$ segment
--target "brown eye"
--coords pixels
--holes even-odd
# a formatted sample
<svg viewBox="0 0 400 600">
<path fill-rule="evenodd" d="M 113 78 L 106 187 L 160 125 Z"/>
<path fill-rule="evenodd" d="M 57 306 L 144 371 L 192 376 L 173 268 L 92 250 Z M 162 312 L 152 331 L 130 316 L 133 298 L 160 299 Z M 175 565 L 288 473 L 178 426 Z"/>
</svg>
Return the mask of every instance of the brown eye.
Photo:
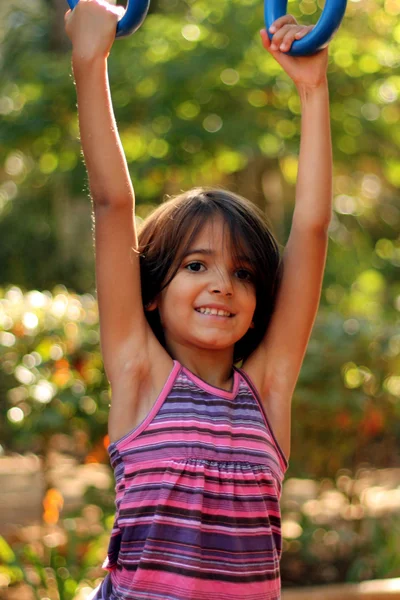
<svg viewBox="0 0 400 600">
<path fill-rule="evenodd" d="M 192 272 L 200 272 L 204 267 L 204 266 L 201 262 L 195 261 L 194 261 L 186 265 L 185 269 L 186 269 Z"/>
<path fill-rule="evenodd" d="M 244 269 L 238 269 L 236 272 L 236 277 L 242 281 L 252 281 L 252 275 L 248 270 Z"/>
</svg>

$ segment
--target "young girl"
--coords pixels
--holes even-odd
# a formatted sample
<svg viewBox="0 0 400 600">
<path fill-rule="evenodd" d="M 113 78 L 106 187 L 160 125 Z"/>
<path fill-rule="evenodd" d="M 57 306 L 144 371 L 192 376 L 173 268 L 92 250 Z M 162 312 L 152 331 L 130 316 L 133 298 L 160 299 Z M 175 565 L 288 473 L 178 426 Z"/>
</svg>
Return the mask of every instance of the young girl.
<svg viewBox="0 0 400 600">
<path fill-rule="evenodd" d="M 107 78 L 107 57 L 112 46 L 119 10 L 102 0 L 81 0 L 73 12 L 67 13 L 66 26 L 73 45 L 73 68 L 77 90 L 81 137 L 94 206 L 96 229 L 96 271 L 104 364 L 113 391 L 109 423 L 110 456 L 116 479 L 116 516 L 105 566 L 109 573 L 90 598 L 100 600 L 279 600 L 281 541 L 279 498 L 290 447 L 290 403 L 318 306 L 327 246 L 327 231 L 331 216 L 331 156 L 325 50 L 308 58 L 293 58 L 283 53 L 309 29 L 298 26 L 292 16 L 281 17 L 271 29 L 272 44 L 262 31 L 262 43 L 295 82 L 302 102 L 302 132 L 295 212 L 290 236 L 282 260 L 275 242 L 259 212 L 247 201 L 225 190 L 196 188 L 158 207 L 137 236 L 133 215 L 134 195 L 114 119 Z M 233 365 L 242 360 L 240 369 Z"/>
</svg>

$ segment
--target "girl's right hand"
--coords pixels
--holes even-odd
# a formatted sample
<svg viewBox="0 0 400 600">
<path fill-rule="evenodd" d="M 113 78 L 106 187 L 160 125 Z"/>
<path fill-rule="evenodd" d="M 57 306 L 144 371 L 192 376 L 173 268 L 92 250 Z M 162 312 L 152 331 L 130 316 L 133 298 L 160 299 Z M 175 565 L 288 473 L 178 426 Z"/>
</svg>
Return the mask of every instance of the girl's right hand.
<svg viewBox="0 0 400 600">
<path fill-rule="evenodd" d="M 90 60 L 98 56 L 107 57 L 114 41 L 117 23 L 126 10 L 121 6 L 114 6 L 110 4 L 105 0 L 80 0 L 74 9 L 67 12 L 65 16 L 65 25 L 66 31 L 73 44 L 73 55 L 81 60 Z"/>
<path fill-rule="evenodd" d="M 326 86 L 326 74 L 328 62 L 328 52 L 326 47 L 311 56 L 291 56 L 287 54 L 293 42 L 302 38 L 314 27 L 298 25 L 295 19 L 292 15 L 285 15 L 275 21 L 270 28 L 270 33 L 274 34 L 271 41 L 265 29 L 261 31 L 262 42 L 265 48 L 283 68 L 299 89 L 302 86 L 314 88 L 322 84 Z"/>
</svg>

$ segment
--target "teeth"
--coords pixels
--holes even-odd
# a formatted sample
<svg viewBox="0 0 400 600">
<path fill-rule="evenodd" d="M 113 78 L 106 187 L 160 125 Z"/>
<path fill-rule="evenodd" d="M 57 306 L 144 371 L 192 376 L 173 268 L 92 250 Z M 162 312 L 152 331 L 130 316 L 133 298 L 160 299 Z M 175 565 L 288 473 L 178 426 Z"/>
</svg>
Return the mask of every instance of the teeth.
<svg viewBox="0 0 400 600">
<path fill-rule="evenodd" d="M 208 315 L 208 314 L 221 316 L 230 317 L 231 315 L 232 314 L 226 311 L 214 308 L 202 307 L 197 309 L 198 312 Z"/>
</svg>

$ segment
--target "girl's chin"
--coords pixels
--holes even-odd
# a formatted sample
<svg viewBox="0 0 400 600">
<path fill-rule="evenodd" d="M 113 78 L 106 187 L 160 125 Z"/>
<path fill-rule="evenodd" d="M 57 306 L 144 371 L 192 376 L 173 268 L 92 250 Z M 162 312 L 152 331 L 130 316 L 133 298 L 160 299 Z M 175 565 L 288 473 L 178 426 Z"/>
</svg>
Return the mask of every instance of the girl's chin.
<svg viewBox="0 0 400 600">
<path fill-rule="evenodd" d="M 237 340 L 231 340 L 233 339 L 225 340 L 217 339 L 210 337 L 203 337 L 196 340 L 193 340 L 194 344 L 193 345 L 206 350 L 215 351 L 231 351 L 235 345 Z"/>
</svg>

